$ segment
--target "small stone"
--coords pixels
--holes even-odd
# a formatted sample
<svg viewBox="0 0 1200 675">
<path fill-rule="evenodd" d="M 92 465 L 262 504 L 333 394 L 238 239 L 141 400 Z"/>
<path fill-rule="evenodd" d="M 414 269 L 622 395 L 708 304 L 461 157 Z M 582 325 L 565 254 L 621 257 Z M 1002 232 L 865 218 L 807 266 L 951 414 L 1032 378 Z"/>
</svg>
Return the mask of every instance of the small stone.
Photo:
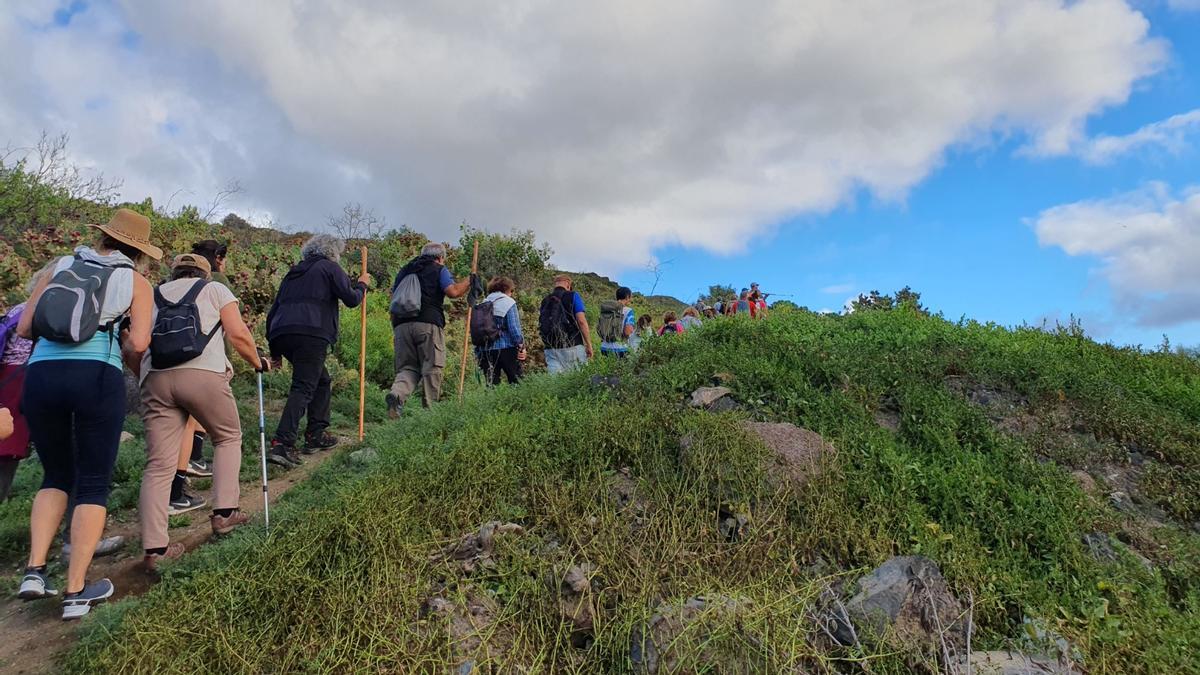
<svg viewBox="0 0 1200 675">
<path fill-rule="evenodd" d="M 1073 675 L 1077 673 L 1072 667 L 1046 655 L 1028 655 L 1017 651 L 1000 650 L 996 651 L 977 651 L 970 654 L 969 659 L 960 659 L 950 671 L 956 675 L 961 675 L 970 672 L 980 675 Z"/>
<path fill-rule="evenodd" d="M 1080 470 L 1071 471 L 1071 476 L 1077 483 L 1082 490 L 1087 493 L 1093 493 L 1096 489 L 1096 483 L 1093 477 L 1088 472 Z"/>
<path fill-rule="evenodd" d="M 966 644 L 966 632 L 962 617 L 966 615 L 962 604 L 950 591 L 936 564 L 931 560 L 922 556 L 901 556 L 892 558 L 858 582 L 858 593 L 845 605 L 855 625 L 870 629 L 874 637 L 888 634 L 902 647 L 916 645 L 933 648 L 942 640 L 959 650 Z"/>
<path fill-rule="evenodd" d="M 122 431 L 120 435 L 120 443 L 124 444 L 134 440 L 135 436 L 131 433 L 127 431 Z"/>
<path fill-rule="evenodd" d="M 378 452 L 375 448 L 365 447 L 349 454 L 349 461 L 357 465 L 364 466 L 372 464 L 378 460 Z"/>
<path fill-rule="evenodd" d="M 1110 537 L 1104 533 L 1096 532 L 1083 535 L 1082 540 L 1083 544 L 1087 547 L 1089 554 L 1094 558 L 1102 562 L 1114 562 L 1118 560 L 1118 556 L 1112 545 Z"/>
<path fill-rule="evenodd" d="M 699 408 L 708 408 L 722 398 L 729 396 L 734 392 L 727 387 L 720 386 L 716 387 L 702 387 L 695 390 L 692 394 L 689 403 L 692 407 Z"/>
</svg>

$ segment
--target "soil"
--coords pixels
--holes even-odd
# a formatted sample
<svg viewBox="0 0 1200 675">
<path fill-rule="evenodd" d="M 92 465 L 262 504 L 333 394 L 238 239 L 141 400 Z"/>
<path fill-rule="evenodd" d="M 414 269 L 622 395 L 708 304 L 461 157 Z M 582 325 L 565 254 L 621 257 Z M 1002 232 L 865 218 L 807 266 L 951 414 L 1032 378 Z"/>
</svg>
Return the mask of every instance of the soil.
<svg viewBox="0 0 1200 675">
<path fill-rule="evenodd" d="M 74 645 L 81 622 L 62 622 L 60 602 L 52 600 L 23 602 L 11 594 L 0 600 L 0 633 L 4 638 L 0 643 L 0 672 L 16 674 L 53 673 L 60 657 Z M 89 579 L 109 578 L 114 583 L 115 593 L 109 602 L 144 594 L 156 580 L 143 570 L 141 550 L 137 547 L 141 536 L 135 510 L 111 516 L 104 536 L 123 535 L 127 546 L 115 555 L 95 558 L 88 575 Z M 171 542 L 182 542 L 189 552 L 216 539 L 210 528 L 207 508 L 183 515 L 190 518 L 190 524 L 170 530 Z M 318 467 L 333 456 L 337 448 L 305 456 L 305 464 L 267 481 L 272 503 L 295 484 L 303 481 Z M 255 516 L 264 509 L 259 481 L 242 483 L 240 510 Z M 261 522 L 253 522 L 242 527 L 262 527 Z M 51 562 L 58 560 L 57 551 L 52 549 Z M 340 442 L 347 445 L 351 440 L 343 437 Z"/>
</svg>

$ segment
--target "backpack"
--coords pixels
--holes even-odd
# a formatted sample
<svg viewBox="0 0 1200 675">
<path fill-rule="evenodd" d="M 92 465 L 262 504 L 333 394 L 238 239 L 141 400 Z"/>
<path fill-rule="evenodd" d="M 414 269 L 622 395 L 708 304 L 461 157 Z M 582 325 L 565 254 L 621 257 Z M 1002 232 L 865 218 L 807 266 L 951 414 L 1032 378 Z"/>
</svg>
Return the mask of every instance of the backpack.
<svg viewBox="0 0 1200 675">
<path fill-rule="evenodd" d="M 391 296 L 390 311 L 393 318 L 398 319 L 415 318 L 421 313 L 422 295 L 419 275 L 412 271 L 401 278 Z"/>
<path fill-rule="evenodd" d="M 32 321 L 32 331 L 35 337 L 68 344 L 81 344 L 88 341 L 99 331 L 114 333 L 114 328 L 119 322 L 119 317 L 101 326 L 100 319 L 109 279 L 117 269 L 133 269 L 132 264 L 120 263 L 112 266 L 85 260 L 77 253 L 68 267 L 54 275 L 37 302 Z"/>
<path fill-rule="evenodd" d="M 573 293 L 557 287 L 554 292 L 544 298 L 539 309 L 539 332 L 546 349 L 556 349 L 572 347 L 580 333 L 573 311 Z"/>
<path fill-rule="evenodd" d="M 472 308 L 469 330 L 471 339 L 474 346 L 484 348 L 488 347 L 502 336 L 503 332 L 498 328 L 496 319 L 493 315 L 494 306 L 492 301 L 483 301 Z"/>
<path fill-rule="evenodd" d="M 669 333 L 680 334 L 684 332 L 683 327 L 677 322 L 665 325 L 659 330 L 658 335 L 661 336 Z"/>
<path fill-rule="evenodd" d="M 208 282 L 199 279 L 178 302 L 172 303 L 167 301 L 161 292 L 161 286 L 155 289 L 154 300 L 157 312 L 151 334 L 150 351 L 152 368 L 160 370 L 180 365 L 199 357 L 221 327 L 220 320 L 207 335 L 202 331 L 200 313 L 195 301 Z"/>
<path fill-rule="evenodd" d="M 616 301 L 606 301 L 601 304 L 598 326 L 598 331 L 602 341 L 610 343 L 625 342 L 624 329 L 625 307 Z"/>
</svg>

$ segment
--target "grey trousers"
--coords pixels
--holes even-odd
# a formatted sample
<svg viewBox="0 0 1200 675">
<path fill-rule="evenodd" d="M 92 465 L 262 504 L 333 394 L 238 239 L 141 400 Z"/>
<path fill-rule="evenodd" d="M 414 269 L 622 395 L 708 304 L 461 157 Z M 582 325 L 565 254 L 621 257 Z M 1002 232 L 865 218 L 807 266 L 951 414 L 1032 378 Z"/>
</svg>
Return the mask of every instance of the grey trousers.
<svg viewBox="0 0 1200 675">
<path fill-rule="evenodd" d="M 446 358 L 443 328 L 431 323 L 417 322 L 407 322 L 394 327 L 394 344 L 396 376 L 390 391 L 402 404 L 414 392 L 418 384 L 423 385 L 423 405 L 429 407 L 440 398 Z"/>
</svg>

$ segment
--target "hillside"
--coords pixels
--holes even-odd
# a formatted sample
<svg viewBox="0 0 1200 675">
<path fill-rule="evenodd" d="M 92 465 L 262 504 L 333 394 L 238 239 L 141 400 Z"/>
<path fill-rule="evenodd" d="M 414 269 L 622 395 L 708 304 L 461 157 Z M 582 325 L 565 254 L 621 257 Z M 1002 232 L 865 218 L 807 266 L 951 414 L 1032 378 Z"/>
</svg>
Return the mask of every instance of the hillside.
<svg viewBox="0 0 1200 675">
<path fill-rule="evenodd" d="M 783 311 L 762 322 L 722 317 L 683 337 L 652 340 L 634 360 L 593 362 L 586 371 L 483 392 L 371 428 L 364 451 L 345 451 L 285 497 L 269 539 L 254 527 L 183 559 L 147 596 L 106 608 L 84 626 L 86 636 L 64 664 L 70 672 L 911 672 L 949 669 L 963 653 L 1011 647 L 1095 673 L 1197 672 L 1200 649 L 1200 364 L 1184 356 L 1111 348 L 1069 332 L 1015 331 L 895 310 L 836 317 Z M 863 576 L 895 555 L 925 556 L 945 577 L 923 577 L 941 609 L 893 626 L 882 640 L 854 614 Z M 686 403 L 692 391 L 716 383 L 731 391 L 707 409 Z M 942 638 L 915 639 L 911 629 L 944 625 Z"/>
</svg>

